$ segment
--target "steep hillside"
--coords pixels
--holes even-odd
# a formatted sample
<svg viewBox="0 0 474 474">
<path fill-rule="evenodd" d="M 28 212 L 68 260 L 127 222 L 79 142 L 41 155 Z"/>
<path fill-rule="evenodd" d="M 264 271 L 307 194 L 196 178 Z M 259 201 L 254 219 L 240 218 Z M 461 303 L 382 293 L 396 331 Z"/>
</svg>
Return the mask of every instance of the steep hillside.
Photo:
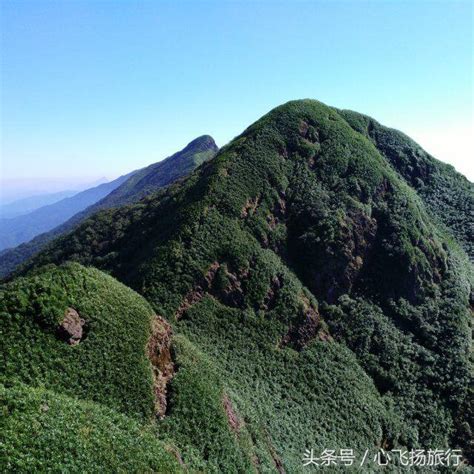
<svg viewBox="0 0 474 474">
<path fill-rule="evenodd" d="M 472 267 L 462 252 L 430 216 L 422 199 L 366 136 L 349 125 L 344 115 L 314 100 L 285 103 L 259 120 L 186 179 L 130 206 L 99 212 L 59 239 L 28 263 L 26 280 L 16 279 L 5 288 L 18 295 L 44 264 L 72 260 L 103 269 L 145 296 L 163 324 L 168 321 L 174 329 L 170 354 L 176 371 L 166 384 L 166 409 L 156 423 L 157 437 L 173 441 L 184 464 L 194 470 L 226 472 L 270 471 L 301 472 L 304 450 L 353 448 L 360 458 L 366 449 L 463 447 L 466 458 L 472 456 L 469 443 L 472 432 L 470 384 L 471 313 L 469 304 Z M 33 340 L 27 331 L 17 330 L 15 338 Z M 22 348 L 11 363 L 22 368 Z"/>
<path fill-rule="evenodd" d="M 382 402 L 369 379 L 357 365 L 353 356 L 341 346 L 321 344 L 301 357 L 295 357 L 292 350 L 271 348 L 280 324 L 274 317 L 267 323 L 253 319 L 248 322 L 248 338 L 236 344 L 236 353 L 224 354 L 231 364 L 238 352 L 253 349 L 252 370 L 261 371 L 262 386 L 255 399 L 248 385 L 239 397 L 230 384 L 222 384 L 223 365 L 196 347 L 183 335 L 175 335 L 170 353 L 171 327 L 162 319 L 154 316 L 150 306 L 135 293 L 97 270 L 84 268 L 75 263 L 60 267 L 42 268 L 27 278 L 19 278 L 2 288 L 0 294 L 1 327 L 5 348 L 6 369 L 2 376 L 2 401 L 7 417 L 6 429 L 2 431 L 8 456 L 2 460 L 11 468 L 20 466 L 30 471 L 41 459 L 45 465 L 73 465 L 71 455 L 83 470 L 88 465 L 111 468 L 123 461 L 137 472 L 140 465 L 173 464 L 173 459 L 182 459 L 196 468 L 251 470 L 256 455 L 261 465 L 270 468 L 281 462 L 268 431 L 275 429 L 277 438 L 283 439 L 286 429 L 293 428 L 310 440 L 321 436 L 334 444 L 351 441 L 362 447 L 369 438 L 371 445 L 377 443 L 389 421 Z M 288 310 L 293 303 L 295 314 L 312 313 L 310 298 L 291 275 L 284 275 L 288 280 Z M 245 403 L 249 415 L 266 390 L 278 397 L 254 415 L 255 421 L 245 421 L 237 413 L 233 403 Z M 288 412 L 285 426 L 281 426 L 275 404 L 284 403 L 289 382 L 299 389 L 292 395 L 293 416 Z M 305 413 L 315 417 L 337 420 L 343 433 L 332 432 L 330 425 L 315 427 L 302 425 Z M 95 447 L 104 449 L 113 435 L 119 438 L 112 460 L 93 453 Z M 235 335 L 242 339 L 236 327 L 222 327 L 222 322 L 217 321 L 215 337 L 222 332 L 223 342 Z M 365 413 L 360 426 L 354 428 L 348 413 Z M 334 395 L 344 404 L 332 407 L 324 402 Z M 246 363 L 234 366 L 246 376 L 249 368 Z M 331 378 L 338 381 L 338 389 L 334 390 L 326 372 L 330 368 Z M 275 352 L 272 366 L 267 366 L 266 353 Z M 38 436 L 32 437 L 27 427 L 37 425 Z M 132 436 L 139 431 L 143 438 L 138 445 Z M 200 316 L 205 324 L 210 324 L 205 310 Z M 71 443 L 80 445 L 83 449 L 71 451 Z M 307 373 L 313 373 L 314 381 L 306 380 Z M 309 400 L 304 393 L 315 391 Z M 239 317 L 230 310 L 228 317 Z M 321 364 L 313 365 L 317 357 Z M 138 457 L 134 464 L 132 454 Z"/>
<path fill-rule="evenodd" d="M 31 239 L 37 235 L 50 230 L 64 222 L 77 213 L 98 201 L 104 197 L 127 180 L 132 174 L 128 174 L 110 182 L 99 185 L 68 197 L 49 205 L 43 206 L 27 214 L 11 218 L 0 218 L 0 250 L 16 246 Z"/>
<path fill-rule="evenodd" d="M 174 447 L 159 440 L 151 428 L 145 426 L 134 419 L 112 410 L 101 404 L 90 402 L 67 396 L 42 388 L 36 388 L 22 384 L 5 387 L 0 382 L 0 402 L 3 418 L 2 422 L 0 467 L 3 472 L 42 472 L 46 470 L 58 472 L 164 472 L 168 473 L 183 472 L 173 452 Z"/>
<path fill-rule="evenodd" d="M 10 343 L 5 347 L 6 365 L 2 377 L 19 380 L 25 383 L 43 386 L 69 395 L 101 402 L 126 413 L 145 417 L 152 415 L 152 378 L 148 361 L 143 350 L 149 336 L 153 311 L 145 301 L 131 290 L 95 269 L 85 269 L 76 264 L 70 264 L 59 269 L 45 269 L 30 278 L 19 278 L 5 288 L 1 295 L 2 335 Z"/>
<path fill-rule="evenodd" d="M 143 197 L 187 175 L 200 164 L 214 156 L 218 149 L 212 137 L 206 135 L 197 138 L 191 142 L 182 150 L 164 160 L 137 171 L 132 172 L 125 177 L 119 178 L 120 182 L 112 191 L 83 210 L 76 211 L 70 219 L 50 231 L 40 235 L 27 243 L 0 253 L 0 277 L 8 275 L 13 269 L 43 248 L 53 239 L 72 230 L 78 223 L 102 209 L 106 209 L 137 201 Z M 7 226 L 4 232 L 16 235 L 23 228 L 20 224 L 20 228 Z M 48 211 L 53 213 L 57 211 L 48 207 L 38 212 L 39 218 L 43 220 L 43 213 Z M 25 219 L 29 216 L 24 216 L 26 226 L 31 230 Z M 51 218 L 57 220 L 60 216 L 54 216 Z"/>
<path fill-rule="evenodd" d="M 401 132 L 383 126 L 373 119 L 358 113 L 344 110 L 339 112 L 354 129 L 368 137 L 382 154 L 410 186 L 414 188 L 423 200 L 429 211 L 433 213 L 443 224 L 447 226 L 469 256 L 474 262 L 474 221 L 473 217 L 474 203 L 474 185 L 452 167 L 435 159 L 422 149 L 417 143 Z"/>
</svg>

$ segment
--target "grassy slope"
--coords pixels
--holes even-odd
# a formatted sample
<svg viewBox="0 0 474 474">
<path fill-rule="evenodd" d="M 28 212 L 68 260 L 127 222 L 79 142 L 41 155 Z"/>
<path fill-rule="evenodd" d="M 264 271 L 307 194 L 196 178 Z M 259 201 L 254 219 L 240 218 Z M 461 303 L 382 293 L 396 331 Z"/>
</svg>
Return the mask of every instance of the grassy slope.
<svg viewBox="0 0 474 474">
<path fill-rule="evenodd" d="M 291 472 L 299 470 L 304 448 L 458 445 L 454 421 L 466 397 L 469 374 L 469 281 L 457 250 L 447 243 L 425 211 L 423 203 L 365 137 L 353 130 L 337 112 L 316 101 L 296 101 L 276 109 L 252 126 L 184 182 L 132 206 L 97 214 L 68 236 L 62 237 L 33 261 L 34 266 L 71 259 L 103 268 L 145 295 L 156 311 L 174 323 L 178 372 L 172 382 L 169 413 L 159 425 L 159 432 L 172 437 L 180 448 L 186 463 L 211 470 L 246 470 L 252 466 L 274 469 L 281 464 Z M 230 432 L 223 408 L 225 395 L 230 399 L 239 420 L 237 433 Z"/>
<path fill-rule="evenodd" d="M 240 466 L 246 469 L 251 465 L 249 443 L 241 443 L 229 427 L 223 404 L 224 388 L 213 365 L 182 336 L 176 343 L 176 362 L 180 369 L 174 380 L 173 411 L 160 426 L 152 415 L 153 405 L 151 369 L 145 354 L 145 346 L 150 336 L 152 312 L 148 304 L 134 292 L 96 269 L 87 269 L 74 262 L 60 267 L 49 266 L 26 278 L 19 278 L 0 289 L 1 331 L 6 350 L 0 390 L 3 415 L 1 447 L 3 451 L 1 468 L 3 472 L 49 469 L 79 472 L 149 472 L 172 472 L 180 470 L 181 448 L 187 464 L 215 469 Z M 74 307 L 87 322 L 87 334 L 76 347 L 68 345 L 57 336 L 56 329 L 67 307 Z"/>
<path fill-rule="evenodd" d="M 31 385 L 42 385 L 58 392 L 103 403 L 130 415 L 148 418 L 152 415 L 153 400 L 151 393 L 152 380 L 149 362 L 145 355 L 144 348 L 148 340 L 153 312 L 149 305 L 138 295 L 112 278 L 95 269 L 86 269 L 77 264 L 71 263 L 58 269 L 54 266 L 26 279 L 20 278 L 2 288 L 0 300 L 2 335 L 7 343 L 5 349 L 6 366 L 2 378 L 6 380 L 18 380 Z M 83 341 L 76 346 L 70 346 L 57 337 L 56 331 L 68 306 L 74 308 L 86 322 L 86 333 Z"/>
<path fill-rule="evenodd" d="M 0 402 L 3 416 L 1 424 L 0 465 L 1 472 L 70 472 L 85 473 L 108 472 L 112 473 L 123 472 L 137 473 L 150 472 L 162 472 L 173 473 L 182 471 L 173 453 L 174 447 L 167 443 L 158 440 L 151 427 L 146 427 L 135 420 L 99 404 L 83 401 L 41 388 L 35 388 L 22 384 L 6 387 L 0 384 Z"/>
</svg>

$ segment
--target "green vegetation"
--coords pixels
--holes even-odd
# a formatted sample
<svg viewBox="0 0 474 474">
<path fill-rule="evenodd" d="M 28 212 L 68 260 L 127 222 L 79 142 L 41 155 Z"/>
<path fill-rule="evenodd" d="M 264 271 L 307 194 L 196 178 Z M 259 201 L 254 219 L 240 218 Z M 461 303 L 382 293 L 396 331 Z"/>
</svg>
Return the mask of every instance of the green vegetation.
<svg viewBox="0 0 474 474">
<path fill-rule="evenodd" d="M 169 414 L 158 426 L 163 436 L 171 437 L 177 445 L 182 447 L 182 458 L 195 470 L 219 472 L 252 472 L 251 448 L 252 442 L 245 427 L 239 426 L 232 430 L 225 409 L 224 402 L 225 398 L 224 385 L 221 381 L 220 374 L 214 366 L 213 362 L 200 352 L 182 336 L 176 336 L 175 341 L 176 359 L 179 369 L 171 384 L 171 392 Z"/>
<path fill-rule="evenodd" d="M 474 262 L 474 247 L 472 213 L 474 206 L 474 184 L 470 182 L 450 165 L 441 162 L 432 157 L 410 138 L 401 132 L 382 126 L 372 118 L 350 111 L 338 111 L 352 127 L 369 138 L 400 175 L 416 190 L 428 208 L 441 222 L 447 226 L 469 256 Z"/>
<path fill-rule="evenodd" d="M 26 227 L 27 236 L 17 240 L 10 241 L 8 245 L 0 245 L 0 249 L 4 247 L 9 247 L 30 239 L 36 235 L 34 239 L 17 247 L 0 252 L 0 277 L 5 277 L 19 265 L 37 253 L 55 238 L 68 232 L 75 228 L 79 223 L 100 210 L 112 208 L 137 201 L 145 196 L 186 176 L 198 166 L 215 155 L 218 148 L 211 136 L 205 135 L 193 140 L 182 150 L 159 162 L 121 177 L 114 181 L 83 192 L 69 199 L 64 200 L 52 206 L 47 206 L 37 210 L 34 215 L 22 216 L 16 219 L 6 220 L 2 225 L 5 233 L 15 235 L 15 239 L 22 233 L 22 229 Z"/>
<path fill-rule="evenodd" d="M 150 365 L 144 351 L 150 332 L 151 320 L 153 313 L 149 305 L 138 295 L 112 278 L 95 269 L 86 269 L 75 263 L 71 263 L 59 268 L 52 266 L 28 278 L 19 278 L 3 288 L 0 297 L 1 324 L 2 338 L 6 341 L 4 381 L 17 380 L 36 386 L 41 385 L 56 391 L 81 398 L 97 401 L 128 414 L 148 418 L 152 415 L 153 400 L 151 391 L 152 379 Z M 77 345 L 69 345 L 58 336 L 58 330 L 68 306 L 74 308 L 85 321 L 83 340 Z"/>
<path fill-rule="evenodd" d="M 211 430 L 207 426 L 212 419 L 212 432 L 215 432 L 217 423 L 212 408 L 196 403 L 200 399 L 193 383 L 191 391 L 186 389 L 189 385 L 188 378 L 178 379 L 180 372 L 172 384 L 172 393 L 189 399 L 188 404 L 197 409 L 192 418 L 198 420 L 199 429 L 186 434 L 185 439 L 176 438 L 178 445 L 189 445 L 202 452 L 211 442 L 214 450 L 218 450 L 216 458 L 220 472 L 231 472 L 238 465 L 243 470 L 248 457 L 262 471 L 274 471 L 280 462 L 287 472 L 302 472 L 301 460 L 304 450 L 309 447 L 320 453 L 329 446 L 334 447 L 351 446 L 357 452 L 380 445 L 389 437 L 396 435 L 400 429 L 400 419 L 377 391 L 369 377 L 359 367 L 352 353 L 342 345 L 315 340 L 301 352 L 276 344 L 281 336 L 282 323 L 278 320 L 279 310 L 275 309 L 266 318 L 226 307 L 209 296 L 191 309 L 179 327 L 211 360 L 238 415 L 237 438 L 246 449 L 247 457 L 240 455 L 238 464 L 230 449 L 225 458 L 222 451 L 228 451 L 226 437 L 219 436 L 219 443 L 206 432 Z M 176 428 L 173 399 L 169 418 L 165 419 L 172 433 L 180 433 L 179 427 L 190 429 L 185 417 Z M 201 383 L 210 379 L 199 371 L 196 375 Z M 211 379 L 213 391 L 216 382 Z"/>
<path fill-rule="evenodd" d="M 212 158 L 219 150 L 212 137 L 205 135 L 193 140 L 182 150 L 159 162 L 137 171 L 125 182 L 99 202 L 89 211 L 87 215 L 91 215 L 101 209 L 105 209 L 115 207 L 134 202 L 145 196 L 186 176 L 202 163 Z"/>
<path fill-rule="evenodd" d="M 42 388 L 34 388 L 21 384 L 10 387 L 0 386 L 0 401 L 2 413 L 0 455 L 0 468 L 2 472 L 58 472 L 95 473 L 99 472 L 122 473 L 164 472 L 171 473 L 182 471 L 173 452 L 175 448 L 171 445 L 158 440 L 151 427 L 145 427 L 133 419 L 118 413 L 99 404 L 79 400 Z"/>
<path fill-rule="evenodd" d="M 443 225 L 431 217 L 428 200 L 387 158 L 364 131 L 364 120 L 310 100 L 290 102 L 271 111 L 183 180 L 127 206 L 101 211 L 81 223 L 74 231 L 55 240 L 23 268 L 22 275 L 4 286 L 5 316 L 19 313 L 7 339 L 21 349 L 12 352 L 7 382 L 17 379 L 104 404 L 154 429 L 156 438 L 177 447 L 175 453 L 187 469 L 210 472 L 302 471 L 301 457 L 306 448 L 322 449 L 430 448 L 463 447 L 465 456 L 470 458 L 469 438 L 473 428 L 470 377 L 472 265 Z M 111 361 L 92 346 L 92 331 L 78 346 L 68 346 L 47 331 L 47 324 L 24 332 L 37 312 L 38 300 L 46 307 L 76 306 L 61 297 L 57 277 L 74 280 L 70 293 L 85 305 L 79 314 L 97 313 L 97 330 L 117 317 L 118 293 L 123 292 L 122 311 L 126 322 L 125 357 L 116 360 L 125 383 L 134 380 L 126 405 L 121 397 L 129 392 L 114 378 L 106 397 L 92 382 L 57 383 L 57 362 L 89 372 Z M 160 348 L 160 360 L 170 357 L 175 371 L 166 381 L 166 415 L 151 422 L 153 375 L 143 351 L 150 334 L 150 307 L 134 293 L 96 271 L 78 266 L 42 267 L 71 260 L 102 269 L 144 296 L 156 312 L 174 327 L 170 353 Z M 47 339 L 31 368 L 23 354 L 34 337 Z M 98 299 L 89 291 L 81 293 L 78 275 L 92 275 L 105 285 L 96 284 Z M 67 350 L 86 353 L 89 340 L 95 361 L 87 367 L 67 356 Z M 48 297 L 38 297 L 36 287 L 48 281 Z M 27 372 L 38 365 L 44 369 L 35 377 Z M 113 295 L 109 306 L 99 303 L 108 294 Z M 454 227 L 444 222 L 462 242 Z M 167 373 L 160 365 L 160 377 Z"/>
</svg>

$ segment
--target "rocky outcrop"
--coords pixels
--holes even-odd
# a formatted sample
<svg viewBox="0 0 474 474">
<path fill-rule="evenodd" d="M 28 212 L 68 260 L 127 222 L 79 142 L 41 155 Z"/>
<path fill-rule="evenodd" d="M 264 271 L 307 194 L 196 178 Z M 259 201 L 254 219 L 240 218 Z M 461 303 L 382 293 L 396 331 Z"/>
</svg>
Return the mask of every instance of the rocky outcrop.
<svg viewBox="0 0 474 474">
<path fill-rule="evenodd" d="M 152 322 L 151 333 L 146 349 L 147 355 L 151 363 L 153 372 L 153 388 L 155 400 L 155 413 L 157 417 L 162 418 L 165 416 L 168 402 L 168 385 L 175 372 L 171 351 L 172 328 L 169 323 L 159 316 L 155 316 Z"/>
<path fill-rule="evenodd" d="M 74 308 L 68 307 L 65 312 L 64 318 L 57 329 L 57 333 L 59 338 L 64 341 L 71 345 L 76 345 L 80 343 L 83 338 L 84 334 L 84 326 L 86 322 L 79 314 Z"/>
<path fill-rule="evenodd" d="M 291 325 L 287 333 L 282 339 L 280 343 L 280 347 L 289 346 L 298 351 L 302 350 L 306 345 L 314 339 L 317 338 L 324 341 L 330 341 L 332 338 L 322 324 L 322 319 L 318 311 L 305 295 L 303 296 L 301 314 L 296 324 Z"/>
<path fill-rule="evenodd" d="M 231 400 L 225 393 L 223 399 L 223 404 L 224 408 L 228 421 L 230 427 L 235 433 L 239 433 L 240 429 L 241 429 L 242 423 L 234 409 Z"/>
<path fill-rule="evenodd" d="M 282 286 L 283 285 L 282 280 L 282 276 L 276 275 L 272 279 L 268 290 L 263 302 L 261 309 L 267 311 L 272 310 L 275 306 L 278 293 Z"/>
<path fill-rule="evenodd" d="M 177 310 L 175 314 L 175 319 L 179 320 L 187 310 L 192 306 L 200 301 L 209 290 L 211 288 L 217 272 L 220 266 L 220 265 L 217 261 L 212 263 L 208 270 L 202 279 L 194 286 L 192 290 L 188 292 L 183 301 Z"/>
<path fill-rule="evenodd" d="M 229 271 L 227 265 L 215 261 L 210 266 L 207 272 L 202 278 L 185 297 L 175 314 L 175 317 L 178 321 L 188 309 L 200 301 L 206 294 L 210 294 L 227 306 L 242 308 L 244 307 L 244 292 L 242 286 L 242 281 L 248 276 L 245 270 L 238 273 Z"/>
<path fill-rule="evenodd" d="M 336 302 L 340 295 L 350 292 L 357 280 L 368 256 L 372 250 L 377 231 L 377 221 L 361 211 L 352 210 L 337 222 L 337 228 L 324 227 L 317 222 L 307 230 L 305 226 L 302 235 L 294 235 L 291 241 L 291 250 L 295 259 L 306 264 L 300 267 L 300 271 L 306 284 L 317 297 L 330 303 Z M 326 234 L 332 237 L 329 239 L 325 238 Z"/>
<path fill-rule="evenodd" d="M 248 216 L 254 214 L 259 204 L 260 198 L 259 196 L 256 197 L 247 199 L 247 200 L 241 212 L 241 217 L 244 218 L 248 217 Z"/>
</svg>

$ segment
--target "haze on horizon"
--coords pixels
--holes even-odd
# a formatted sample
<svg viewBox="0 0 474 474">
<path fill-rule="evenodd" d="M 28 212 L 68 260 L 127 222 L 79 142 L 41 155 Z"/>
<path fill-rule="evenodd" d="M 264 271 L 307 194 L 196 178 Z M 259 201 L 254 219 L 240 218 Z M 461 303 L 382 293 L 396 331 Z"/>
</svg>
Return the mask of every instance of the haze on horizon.
<svg viewBox="0 0 474 474">
<path fill-rule="evenodd" d="M 78 0 L 74 2 L 32 1 L 2 2 L 2 75 L 1 178 L 4 191 L 15 182 L 32 183 L 32 187 L 56 181 L 67 190 L 68 184 L 92 182 L 102 177 L 113 178 L 162 159 L 179 150 L 198 135 L 209 134 L 222 146 L 275 106 L 293 99 L 314 98 L 336 107 L 350 109 L 370 115 L 383 124 L 402 130 L 437 158 L 450 164 L 474 181 L 474 160 L 472 3 L 468 1 L 450 2 L 262 2 L 258 3 L 242 2 L 126 2 L 116 3 Z"/>
</svg>

